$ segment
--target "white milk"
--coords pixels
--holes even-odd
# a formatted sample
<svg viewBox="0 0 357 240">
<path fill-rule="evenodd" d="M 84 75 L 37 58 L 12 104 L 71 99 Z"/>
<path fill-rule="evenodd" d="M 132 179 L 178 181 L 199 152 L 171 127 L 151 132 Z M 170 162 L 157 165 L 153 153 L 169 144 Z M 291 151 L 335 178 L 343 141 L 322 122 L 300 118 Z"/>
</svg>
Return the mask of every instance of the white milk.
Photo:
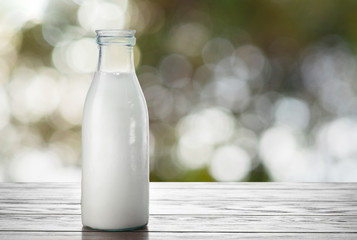
<svg viewBox="0 0 357 240">
<path fill-rule="evenodd" d="M 124 72 L 108 73 L 99 71 L 95 75 L 86 99 L 83 116 L 82 131 L 82 170 L 82 224 L 95 229 L 114 230 L 119 230 L 139 227 L 147 224 L 149 215 L 148 210 L 149 179 L 148 154 L 148 115 L 146 103 L 136 76 L 134 72 Z"/>
</svg>

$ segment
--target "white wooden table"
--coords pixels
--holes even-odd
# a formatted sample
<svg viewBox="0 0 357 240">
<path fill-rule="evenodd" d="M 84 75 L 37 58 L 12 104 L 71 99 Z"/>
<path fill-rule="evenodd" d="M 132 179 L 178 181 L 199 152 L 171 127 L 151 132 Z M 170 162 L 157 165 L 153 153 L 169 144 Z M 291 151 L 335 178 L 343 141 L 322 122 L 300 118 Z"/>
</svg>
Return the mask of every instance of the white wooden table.
<svg viewBox="0 0 357 240">
<path fill-rule="evenodd" d="M 80 183 L 0 183 L 0 239 L 26 239 L 30 240 L 45 239 L 152 239 L 235 239 L 243 238 L 250 239 L 264 238 L 269 239 L 357 239 L 357 183 L 151 183 L 150 202 L 150 218 L 148 226 L 139 230 L 127 232 L 101 232 L 82 227 L 80 217 Z"/>
</svg>

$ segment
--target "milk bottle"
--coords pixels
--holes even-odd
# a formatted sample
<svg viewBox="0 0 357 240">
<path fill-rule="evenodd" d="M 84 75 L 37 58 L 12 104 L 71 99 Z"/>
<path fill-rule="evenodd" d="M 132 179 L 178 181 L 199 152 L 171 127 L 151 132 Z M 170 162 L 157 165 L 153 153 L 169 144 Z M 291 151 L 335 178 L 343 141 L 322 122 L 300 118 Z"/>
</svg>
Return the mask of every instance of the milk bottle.
<svg viewBox="0 0 357 240">
<path fill-rule="evenodd" d="M 99 46 L 99 56 L 98 67 L 86 98 L 83 115 L 82 128 L 82 189 L 81 198 L 82 224 L 91 228 L 105 230 L 124 230 L 140 228 L 148 223 L 149 185 L 149 154 L 148 145 L 149 127 L 147 106 L 135 72 L 133 61 L 133 47 L 135 43 L 134 30 L 97 30 L 97 42 Z"/>
</svg>

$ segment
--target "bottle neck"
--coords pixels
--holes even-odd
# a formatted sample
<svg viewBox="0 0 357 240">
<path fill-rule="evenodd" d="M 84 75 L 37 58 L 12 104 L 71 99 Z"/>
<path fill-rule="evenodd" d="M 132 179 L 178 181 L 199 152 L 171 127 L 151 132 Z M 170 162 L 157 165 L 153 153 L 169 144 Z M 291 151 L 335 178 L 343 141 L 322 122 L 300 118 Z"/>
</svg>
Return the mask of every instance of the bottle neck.
<svg viewBox="0 0 357 240">
<path fill-rule="evenodd" d="M 108 72 L 133 72 L 135 71 L 134 67 L 133 48 L 132 46 L 125 45 L 118 43 L 111 43 L 109 44 L 99 45 L 99 59 L 98 64 L 97 71 Z"/>
</svg>

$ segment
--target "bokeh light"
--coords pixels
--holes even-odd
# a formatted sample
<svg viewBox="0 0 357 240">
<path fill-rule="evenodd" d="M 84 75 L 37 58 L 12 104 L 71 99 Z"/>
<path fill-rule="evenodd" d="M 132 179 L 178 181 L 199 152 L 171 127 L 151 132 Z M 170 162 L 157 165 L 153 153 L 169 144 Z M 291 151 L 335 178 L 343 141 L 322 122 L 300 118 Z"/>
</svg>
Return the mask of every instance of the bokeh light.
<svg viewBox="0 0 357 240">
<path fill-rule="evenodd" d="M 210 31 L 205 25 L 198 23 L 186 23 L 179 26 L 174 27 L 170 32 L 169 46 L 172 51 L 182 54 L 189 57 L 195 57 L 199 56 L 204 45 L 209 38 Z"/>
<path fill-rule="evenodd" d="M 177 149 L 180 162 L 185 166 L 192 169 L 203 168 L 208 162 L 212 155 L 214 146 L 229 141 L 233 134 L 235 125 L 234 119 L 230 112 L 226 111 L 225 109 L 215 108 L 207 109 L 200 110 L 189 115 L 182 119 L 178 125 L 178 134 L 182 136 L 178 143 L 178 147 Z"/>
<path fill-rule="evenodd" d="M 121 0 L 113 2 L 108 1 L 90 0 L 88 1 L 83 1 L 78 11 L 78 19 L 79 23 L 84 29 L 93 31 L 99 29 L 108 29 L 123 28 L 125 24 L 125 15 L 128 3 L 128 0 Z"/>
<path fill-rule="evenodd" d="M 306 128 L 307 127 L 309 122 L 310 114 L 308 106 L 304 101 L 292 98 L 282 98 L 276 103 L 275 112 L 275 120 L 276 124 L 280 125 L 284 125 L 294 129 L 298 129 L 302 130 Z"/>
<path fill-rule="evenodd" d="M 81 125 L 83 104 L 97 65 L 98 53 L 94 29 L 137 29 L 134 51 L 136 72 L 148 105 L 150 121 L 151 181 L 357 181 L 357 147 L 357 74 L 355 13 L 350 10 L 356 7 L 352 1 L 318 0 L 312 9 L 308 2 L 296 4 L 296 0 L 279 1 L 271 0 L 263 1 L 213 2 L 118 0 L 39 0 L 35 1 L 14 0 L 0 2 L 0 181 L 79 181 L 81 162 Z M 310 15 L 300 17 L 308 7 Z M 334 11 L 335 19 L 329 16 L 329 11 Z M 266 9 L 274 9 L 274 15 L 270 14 Z"/>
<path fill-rule="evenodd" d="M 214 153 L 212 161 L 210 165 L 210 172 L 214 178 L 218 181 L 238 181 L 243 179 L 248 174 L 250 170 L 250 166 L 251 162 L 248 154 L 242 149 L 238 147 L 226 145 L 219 148 Z"/>
</svg>

